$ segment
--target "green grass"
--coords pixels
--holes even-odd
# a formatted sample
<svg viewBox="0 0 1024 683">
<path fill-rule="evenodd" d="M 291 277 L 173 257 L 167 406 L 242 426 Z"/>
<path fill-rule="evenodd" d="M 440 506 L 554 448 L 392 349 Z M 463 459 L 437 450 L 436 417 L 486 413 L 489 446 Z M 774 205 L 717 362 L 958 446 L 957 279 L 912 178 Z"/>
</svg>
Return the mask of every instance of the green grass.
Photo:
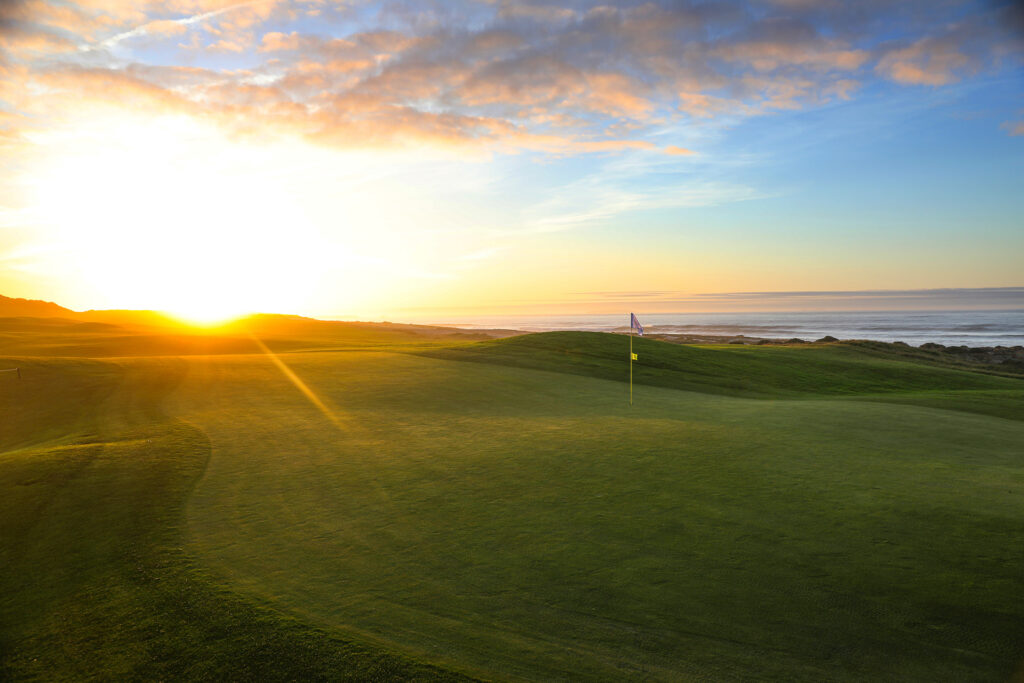
<svg viewBox="0 0 1024 683">
<path fill-rule="evenodd" d="M 104 321 L 61 318 L 0 318 L 0 354 L 11 356 L 36 356 L 98 358 L 257 353 L 261 350 L 254 336 L 274 350 L 330 350 L 400 345 L 427 347 L 489 338 L 498 332 L 475 332 L 425 326 L 381 323 L 322 321 L 294 316 L 256 315 L 207 329 L 191 327 L 155 313 L 106 311 L 97 313 Z"/>
<path fill-rule="evenodd" d="M 377 648 L 353 643 L 239 597 L 233 589 L 211 578 L 184 546 L 183 503 L 209 461 L 211 444 L 200 429 L 163 415 L 157 403 L 180 379 L 186 366 L 174 360 L 131 364 L 16 359 L 26 379 L 4 383 L 0 396 L 0 482 L 0 680 L 206 680 L 326 680 L 355 679 L 442 680 L 456 677 Z"/>
<path fill-rule="evenodd" d="M 380 343 L 378 351 L 287 353 L 279 357 L 322 403 L 322 411 L 265 356 L 233 355 L 118 360 L 20 359 L 26 380 L 1 387 L 0 459 L 0 562 L 11 569 L 0 576 L 0 676 L 78 679 L 98 674 L 111 678 L 431 678 L 463 674 L 487 679 L 1002 680 L 1011 675 L 1024 653 L 1024 423 L 1024 381 L 898 358 L 855 347 L 684 347 L 637 339 L 635 406 L 626 405 L 625 337 L 556 332 L 432 350 Z"/>
<path fill-rule="evenodd" d="M 641 358 L 633 367 L 633 380 L 637 384 L 740 397 L 773 398 L 842 397 L 912 403 L 1024 419 L 1023 393 L 1024 377 L 999 376 L 956 365 L 941 365 L 909 359 L 900 351 L 886 352 L 859 344 L 775 346 L 697 346 L 672 344 L 634 337 L 633 349 Z M 628 337 L 598 333 L 552 332 L 423 351 L 429 357 L 543 370 L 623 381 L 629 380 Z"/>
</svg>

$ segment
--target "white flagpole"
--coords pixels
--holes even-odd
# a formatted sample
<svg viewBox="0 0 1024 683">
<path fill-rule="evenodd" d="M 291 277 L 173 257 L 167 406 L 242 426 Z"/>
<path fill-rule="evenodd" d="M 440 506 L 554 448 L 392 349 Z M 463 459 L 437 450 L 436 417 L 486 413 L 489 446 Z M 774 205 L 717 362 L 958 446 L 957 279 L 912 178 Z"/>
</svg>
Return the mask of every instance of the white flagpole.
<svg viewBox="0 0 1024 683">
<path fill-rule="evenodd" d="M 630 323 L 630 363 L 629 365 L 630 369 L 630 394 L 629 401 L 630 407 L 632 404 L 632 396 L 633 392 L 632 387 L 632 371 L 633 355 L 632 348 L 633 326 L 633 317 L 631 312 Z"/>
</svg>

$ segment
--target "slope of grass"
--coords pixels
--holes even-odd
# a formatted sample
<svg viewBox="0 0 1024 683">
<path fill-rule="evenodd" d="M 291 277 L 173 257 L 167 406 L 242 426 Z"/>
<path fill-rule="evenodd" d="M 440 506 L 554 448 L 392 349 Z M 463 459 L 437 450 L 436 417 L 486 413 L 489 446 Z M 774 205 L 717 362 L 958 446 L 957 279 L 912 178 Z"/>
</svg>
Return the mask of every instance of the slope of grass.
<svg viewBox="0 0 1024 683">
<path fill-rule="evenodd" d="M 76 361 L 11 360 L 24 368 L 24 381 L 0 380 L 0 567 L 0 680 L 210 680 L 450 679 L 455 677 L 379 650 L 349 643 L 245 600 L 209 576 L 183 548 L 182 512 L 185 499 L 208 463 L 210 444 L 200 429 L 163 416 L 157 402 L 180 379 L 184 364 L 168 361 L 129 365 Z"/>
<path fill-rule="evenodd" d="M 998 376 L 976 372 L 968 368 L 924 363 L 858 345 L 743 346 L 686 346 L 634 337 L 633 348 L 640 358 L 633 365 L 633 383 L 723 395 L 763 398 L 849 397 L 900 402 L 969 411 L 1024 420 L 1024 378 Z M 629 380 L 628 337 L 600 333 L 552 332 L 423 351 L 430 357 L 544 370 L 623 381 Z"/>
<path fill-rule="evenodd" d="M 486 363 L 451 363 L 406 354 L 287 354 L 280 358 L 326 408 L 326 415 L 265 358 L 196 358 L 168 408 L 208 434 L 214 457 L 188 508 L 192 546 L 202 563 L 232 586 L 305 620 L 472 675 L 500 679 L 923 680 L 998 680 L 1008 676 L 1024 652 L 1024 552 L 1015 541 L 1024 531 L 1024 423 L 962 412 L 844 400 L 754 400 L 639 386 L 631 410 L 622 383 Z M 917 382 L 940 387 L 940 376 L 970 386 L 971 378 L 926 368 Z M 846 379 L 875 388 L 890 380 Z M 867 359 L 866 377 L 875 377 L 874 361 Z"/>
</svg>

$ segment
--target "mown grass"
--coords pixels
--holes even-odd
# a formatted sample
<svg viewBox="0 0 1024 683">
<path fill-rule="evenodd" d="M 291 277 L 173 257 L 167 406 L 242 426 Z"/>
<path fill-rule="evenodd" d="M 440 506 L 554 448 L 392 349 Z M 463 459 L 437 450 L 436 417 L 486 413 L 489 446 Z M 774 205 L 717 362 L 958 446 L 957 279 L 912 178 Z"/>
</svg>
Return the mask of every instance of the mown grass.
<svg viewBox="0 0 1024 683">
<path fill-rule="evenodd" d="M 1020 657 L 1024 630 L 1024 553 L 1012 540 L 1024 531 L 1024 423 L 955 411 L 873 403 L 800 394 L 799 400 L 755 400 L 638 385 L 632 410 L 622 383 L 486 363 L 448 363 L 420 357 L 354 353 L 281 356 L 330 409 L 329 420 L 270 365 L 237 358 L 195 360 L 171 407 L 207 432 L 216 454 L 189 507 L 194 546 L 201 560 L 236 586 L 298 616 L 472 675 L 502 678 L 785 680 L 991 680 L 1007 677 Z M 970 377 L 926 367 L 907 384 L 974 386 Z M 875 390 L 889 380 L 870 381 L 847 375 L 846 382 Z M 864 377 L 880 376 L 869 359 Z M 979 375 L 982 387 L 1001 380 Z"/>
<path fill-rule="evenodd" d="M 766 398 L 846 397 L 918 404 L 1023 419 L 1024 378 L 987 374 L 951 364 L 941 365 L 909 359 L 901 352 L 886 353 L 876 348 L 857 344 L 836 344 L 781 346 L 750 346 L 736 345 L 702 346 L 678 345 L 634 337 L 633 348 L 641 360 L 633 365 L 633 381 L 638 384 L 741 397 Z M 423 351 L 429 357 L 552 371 L 622 381 L 629 379 L 628 352 L 629 338 L 598 333 L 551 332 Z"/>
<path fill-rule="evenodd" d="M 0 675 L 2 680 L 444 680 L 456 677 L 375 648 L 354 644 L 248 601 L 215 580 L 193 558 L 183 544 L 183 505 L 210 458 L 210 444 L 201 430 L 163 415 L 158 402 L 181 377 L 184 366 L 171 360 L 134 365 L 91 362 L 17 359 L 25 380 L 7 382 L 0 395 L 0 499 Z"/>
<path fill-rule="evenodd" d="M 105 321 L 58 318 L 0 318 L 0 354 L 8 356 L 34 356 L 95 358 L 259 353 L 261 343 L 275 350 L 335 350 L 343 348 L 391 347 L 397 345 L 427 347 L 490 338 L 501 331 L 469 331 L 414 325 L 328 321 L 281 315 L 256 315 L 208 328 L 196 328 L 153 312 L 93 312 Z"/>
<path fill-rule="evenodd" d="M 433 679 L 463 674 L 491 679 L 656 680 L 1000 680 L 1012 675 L 1024 649 L 1024 468 L 1023 381 L 893 358 L 846 347 L 684 347 L 637 339 L 635 406 L 626 405 L 626 338 L 607 335 L 556 333 L 437 349 L 360 339 L 377 348 L 421 354 L 355 351 L 281 354 L 280 359 L 319 402 L 319 407 L 265 355 L 116 360 L 16 359 L 27 379 L 1 387 L 0 476 L 0 677 L 55 679 Z"/>
</svg>

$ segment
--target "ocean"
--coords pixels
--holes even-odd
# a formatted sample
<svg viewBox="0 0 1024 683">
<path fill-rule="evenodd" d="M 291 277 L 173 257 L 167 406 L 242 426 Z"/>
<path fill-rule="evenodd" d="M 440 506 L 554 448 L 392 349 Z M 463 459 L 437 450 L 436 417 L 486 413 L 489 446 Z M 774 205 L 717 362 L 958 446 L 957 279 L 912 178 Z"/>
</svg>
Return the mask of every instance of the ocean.
<svg viewBox="0 0 1024 683">
<path fill-rule="evenodd" d="M 915 346 L 930 342 L 951 346 L 1009 346 L 1024 345 L 1024 309 L 1016 310 L 834 312 L 681 313 L 636 314 L 648 333 L 676 334 L 699 336 L 739 336 L 788 339 L 797 338 L 812 341 L 828 335 L 841 339 L 864 339 L 889 342 L 900 341 Z M 432 320 L 434 324 L 470 329 L 501 328 L 528 331 L 575 330 L 629 332 L 629 312 L 615 315 L 556 315 L 463 317 Z"/>
</svg>

